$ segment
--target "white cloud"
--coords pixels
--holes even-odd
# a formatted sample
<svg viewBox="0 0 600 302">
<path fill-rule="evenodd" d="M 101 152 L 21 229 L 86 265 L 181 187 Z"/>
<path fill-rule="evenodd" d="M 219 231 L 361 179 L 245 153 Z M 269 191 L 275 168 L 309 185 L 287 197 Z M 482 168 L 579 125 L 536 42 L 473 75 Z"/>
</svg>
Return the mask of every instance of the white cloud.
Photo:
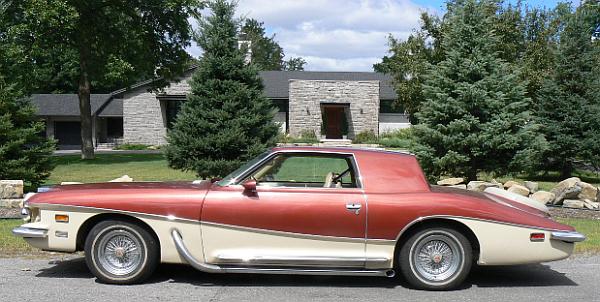
<svg viewBox="0 0 600 302">
<path fill-rule="evenodd" d="M 238 15 L 254 18 L 265 23 L 268 32 L 276 34 L 276 39 L 289 56 L 302 56 L 307 60 L 307 70 L 320 70 L 371 71 L 373 64 L 379 61 L 388 52 L 387 37 L 390 33 L 399 38 L 405 38 L 414 28 L 418 27 L 420 13 L 425 10 L 433 11 L 433 9 L 419 6 L 408 0 L 325 0 L 319 1 L 307 0 L 239 0 Z M 195 46 L 189 50 L 195 56 L 202 52 Z"/>
</svg>

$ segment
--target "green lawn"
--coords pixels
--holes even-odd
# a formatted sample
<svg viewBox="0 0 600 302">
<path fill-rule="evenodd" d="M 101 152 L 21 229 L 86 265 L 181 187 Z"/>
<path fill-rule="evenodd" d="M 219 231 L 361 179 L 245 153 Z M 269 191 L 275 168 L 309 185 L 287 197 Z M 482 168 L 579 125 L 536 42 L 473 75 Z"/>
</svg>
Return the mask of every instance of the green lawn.
<svg viewBox="0 0 600 302">
<path fill-rule="evenodd" d="M 23 239 L 13 236 L 11 230 L 15 227 L 19 225 L 25 223 L 20 219 L 0 219 L 0 256 L 7 256 L 28 254 L 36 252 L 36 250 L 28 245 Z"/>
<path fill-rule="evenodd" d="M 103 182 L 117 178 L 123 175 L 128 175 L 136 181 L 155 181 L 182 180 L 192 180 L 196 179 L 195 174 L 181 171 L 169 168 L 166 160 L 162 154 L 100 154 L 93 160 L 82 161 L 78 155 L 60 156 L 53 157 L 57 164 L 46 184 L 58 184 L 65 181 L 83 182 L 86 183 Z"/>
<path fill-rule="evenodd" d="M 587 239 L 583 242 L 576 244 L 576 253 L 583 253 L 600 254 L 600 220 L 582 219 L 569 219 L 559 218 L 558 221 L 565 224 L 573 226 L 577 231 L 586 235 Z"/>
</svg>

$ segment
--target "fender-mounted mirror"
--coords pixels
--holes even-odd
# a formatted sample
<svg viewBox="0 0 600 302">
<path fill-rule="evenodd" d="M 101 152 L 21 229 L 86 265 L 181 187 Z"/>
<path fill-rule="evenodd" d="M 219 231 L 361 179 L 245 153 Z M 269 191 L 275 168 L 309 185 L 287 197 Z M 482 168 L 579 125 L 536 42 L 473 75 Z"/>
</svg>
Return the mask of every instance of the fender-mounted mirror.
<svg viewBox="0 0 600 302">
<path fill-rule="evenodd" d="M 244 188 L 246 193 L 255 194 L 257 193 L 256 187 L 257 189 L 257 184 L 256 180 L 252 179 L 249 179 L 242 183 L 242 185 Z"/>
</svg>

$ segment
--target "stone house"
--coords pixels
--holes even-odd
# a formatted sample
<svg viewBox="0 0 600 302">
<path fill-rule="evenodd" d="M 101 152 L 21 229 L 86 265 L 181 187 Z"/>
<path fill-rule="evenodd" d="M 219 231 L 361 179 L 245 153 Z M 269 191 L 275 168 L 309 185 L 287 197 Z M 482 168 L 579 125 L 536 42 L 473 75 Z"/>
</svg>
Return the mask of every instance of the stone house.
<svg viewBox="0 0 600 302">
<path fill-rule="evenodd" d="M 293 136 L 299 136 L 304 131 L 311 131 L 325 139 L 351 139 L 358 133 L 369 131 L 379 134 L 396 129 L 410 127 L 408 117 L 403 111 L 392 106 L 393 101 L 397 98 L 392 86 L 390 77 L 384 74 L 369 72 L 323 72 L 301 71 L 264 71 L 259 74 L 263 80 L 265 96 L 271 100 L 278 109 L 276 120 L 281 126 L 281 130 Z M 109 94 L 92 94 L 93 133 L 96 146 L 107 144 L 123 143 L 161 145 L 166 143 L 166 135 L 190 89 L 188 82 L 195 70 L 190 68 L 183 77 L 158 93 L 149 91 L 151 81 L 142 82 L 126 89 L 122 89 Z M 79 112 L 77 94 L 39 94 L 33 96 L 33 102 L 38 108 L 38 114 L 46 123 L 46 136 L 57 138 L 62 148 L 75 147 L 80 144 Z"/>
</svg>

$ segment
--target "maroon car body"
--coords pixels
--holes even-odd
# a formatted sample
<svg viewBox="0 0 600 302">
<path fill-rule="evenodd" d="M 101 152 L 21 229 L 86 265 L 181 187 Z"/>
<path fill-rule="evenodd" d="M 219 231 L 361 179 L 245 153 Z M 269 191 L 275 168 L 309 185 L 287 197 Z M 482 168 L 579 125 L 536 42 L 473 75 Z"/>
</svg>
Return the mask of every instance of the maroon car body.
<svg viewBox="0 0 600 302">
<path fill-rule="evenodd" d="M 375 275 L 393 275 L 394 270 L 400 269 L 414 286 L 436 289 L 450 288 L 463 279 L 459 274 L 471 265 L 463 263 L 472 259 L 482 265 L 513 264 L 547 261 L 561 259 L 571 254 L 575 242 L 584 239 L 572 227 L 556 222 L 542 211 L 500 196 L 463 190 L 430 186 L 414 156 L 396 152 L 342 148 L 285 147 L 272 149 L 221 182 L 169 182 L 109 183 L 57 186 L 28 198 L 27 205 L 32 221 L 15 231 L 33 245 L 44 249 L 70 252 L 83 249 L 95 225 L 104 220 L 127 219 L 144 227 L 156 239 L 162 262 L 188 263 L 199 269 L 211 272 L 246 272 Z M 419 276 L 418 252 L 408 256 L 402 268 L 402 246 L 419 243 L 414 237 L 426 230 L 443 230 L 429 235 L 429 245 L 421 246 L 425 250 L 435 243 L 445 244 L 443 236 L 450 238 L 445 247 L 430 256 L 434 269 L 457 257 L 467 241 L 469 252 L 460 255 L 461 266 L 447 278 L 432 277 L 433 268 L 427 266 Z M 307 181 L 293 179 L 294 168 L 286 168 L 294 162 L 310 166 Z M 64 214 L 74 218 L 66 225 L 54 221 L 55 216 Z M 328 162 L 335 162 L 341 169 L 324 174 Z M 57 231 L 70 233 L 65 240 L 52 239 Z M 43 230 L 44 236 L 35 237 L 32 230 Z M 446 271 L 453 271 L 452 262 Z M 105 275 L 99 278 L 111 282 Z"/>
</svg>

